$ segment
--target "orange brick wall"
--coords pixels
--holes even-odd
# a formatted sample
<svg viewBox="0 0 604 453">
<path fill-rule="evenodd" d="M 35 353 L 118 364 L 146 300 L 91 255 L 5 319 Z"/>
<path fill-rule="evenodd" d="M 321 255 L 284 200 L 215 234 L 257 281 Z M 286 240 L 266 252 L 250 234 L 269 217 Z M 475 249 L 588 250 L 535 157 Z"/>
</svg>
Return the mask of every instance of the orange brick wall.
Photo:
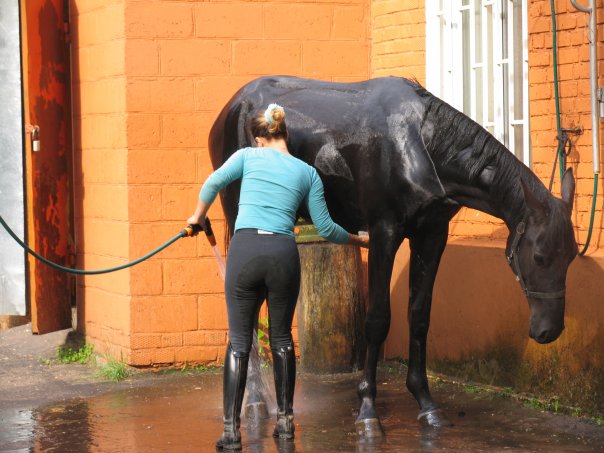
<svg viewBox="0 0 604 453">
<path fill-rule="evenodd" d="M 70 5 L 72 32 L 72 69 L 75 230 L 78 267 L 89 269 L 104 268 L 121 264 L 130 258 L 127 161 L 126 106 L 125 89 L 126 83 L 124 46 L 125 42 L 123 0 L 105 1 L 71 0 Z M 95 345 L 98 351 L 110 353 L 119 358 L 127 355 L 129 347 L 130 315 L 130 288 L 131 280 L 129 270 L 98 276 L 77 277 L 78 326 Z"/>
<path fill-rule="evenodd" d="M 561 122 L 562 127 L 583 127 L 584 133 L 579 136 L 572 136 L 573 150 L 568 160 L 569 166 L 573 168 L 577 185 L 573 219 L 580 246 L 586 241 L 593 188 L 593 178 L 589 81 L 589 15 L 576 11 L 569 1 L 556 0 L 557 26 L 558 70 Z M 550 2 L 545 0 L 531 0 L 529 4 L 529 87 L 533 168 L 547 184 L 549 180 L 557 145 L 553 77 L 552 32 Z M 597 208 L 589 254 L 598 249 L 600 255 L 604 247 L 603 241 L 602 214 L 604 187 L 601 180 L 598 187 Z M 604 85 L 604 39 L 601 26 L 604 22 L 603 5 L 599 3 L 599 46 L 598 50 L 600 79 L 599 86 Z M 553 189 L 558 195 L 560 188 L 558 174 Z M 604 134 L 600 131 L 601 147 L 604 142 Z"/>
<path fill-rule="evenodd" d="M 425 85 L 425 67 L 426 49 L 425 30 L 425 14 L 424 1 L 416 0 L 374 0 L 370 1 L 371 11 L 371 77 L 396 76 L 415 78 Z"/>
<path fill-rule="evenodd" d="M 593 187 L 589 78 L 588 15 L 576 11 L 568 0 L 556 0 L 558 38 L 558 53 L 560 105 L 562 127 L 574 127 L 580 125 L 585 129 L 584 135 L 573 139 L 574 148 L 568 162 L 575 172 L 577 188 L 573 218 L 580 244 L 584 243 L 587 234 Z M 552 31 L 550 2 L 546 0 L 529 0 L 528 9 L 529 49 L 529 93 L 531 122 L 532 168 L 543 181 L 548 184 L 557 145 L 553 80 Z M 371 77 L 392 76 L 416 77 L 420 82 L 425 83 L 425 1 L 372 0 L 371 5 Z M 452 239 L 478 238 L 499 241 L 507 237 L 508 231 L 502 221 L 479 211 L 463 208 L 450 225 L 450 235 Z M 591 242 L 590 253 L 603 248 L 602 209 L 604 198 L 604 183 L 600 180 L 597 201 L 597 209 Z M 600 31 L 599 59 L 601 76 L 599 86 L 604 85 L 604 42 Z M 559 194 L 559 176 L 553 187 L 554 194 Z M 599 27 L 604 21 L 604 15 L 599 14 Z"/>
<path fill-rule="evenodd" d="M 323 0 L 306 3 L 283 0 L 248 1 L 72 0 L 75 195 L 78 266 L 88 268 L 108 267 L 139 257 L 179 231 L 194 206 L 200 185 L 212 170 L 207 153 L 208 130 L 221 107 L 240 86 L 259 75 L 288 74 L 334 81 L 350 81 L 389 75 L 413 77 L 425 84 L 425 3 L 418 0 Z M 79 325 L 98 350 L 121 356 L 133 365 L 220 360 L 226 343 L 226 321 L 222 285 L 212 253 L 204 238 L 181 240 L 156 257 L 132 269 L 104 276 L 78 277 Z M 588 91 L 586 16 L 572 12 L 563 0 L 556 1 L 558 10 L 562 122 L 564 126 L 583 125 L 587 132 L 577 139 L 570 160 L 577 177 L 577 207 L 574 218 L 580 238 L 584 238 L 591 192 L 591 148 Z M 552 91 L 549 1 L 531 0 L 529 4 L 530 85 L 533 168 L 545 180 L 549 177 L 555 146 L 555 123 Z M 508 233 L 500 221 L 477 211 L 462 210 L 451 227 L 452 238 L 503 239 Z M 210 212 L 222 252 L 225 253 L 223 214 L 218 201 Z M 601 185 L 592 243 L 601 247 L 602 193 Z"/>
<path fill-rule="evenodd" d="M 306 3 L 291 1 L 193 1 L 125 0 L 112 2 L 72 1 L 72 23 L 76 24 L 73 50 L 78 70 L 74 88 L 79 100 L 74 123 L 80 123 L 78 153 L 81 158 L 78 171 L 78 248 L 84 252 L 79 263 L 88 268 L 109 266 L 142 255 L 177 233 L 193 210 L 201 184 L 212 170 L 206 145 L 210 126 L 225 102 L 246 82 L 261 75 L 286 74 L 343 82 L 369 78 L 369 13 L 366 0 L 329 0 Z M 83 279 L 79 285 L 80 325 L 98 349 L 121 354 L 132 366 L 180 362 L 210 362 L 221 360 L 226 343 L 226 314 L 222 284 L 210 246 L 203 237 L 179 241 L 159 255 L 127 271 Z M 224 222 L 219 201 L 209 210 L 220 248 L 224 254 Z"/>
</svg>

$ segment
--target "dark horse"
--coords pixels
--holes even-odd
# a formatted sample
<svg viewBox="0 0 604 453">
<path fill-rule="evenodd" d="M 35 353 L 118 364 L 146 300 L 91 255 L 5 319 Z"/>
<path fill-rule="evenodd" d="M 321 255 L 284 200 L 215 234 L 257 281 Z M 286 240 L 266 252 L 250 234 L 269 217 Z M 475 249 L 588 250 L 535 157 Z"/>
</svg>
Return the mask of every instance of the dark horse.
<svg viewBox="0 0 604 453">
<path fill-rule="evenodd" d="M 447 241 L 449 222 L 463 205 L 503 219 L 511 233 L 507 241 L 506 256 L 527 297 L 531 310 L 529 336 L 539 343 L 548 343 L 558 338 L 564 328 L 565 284 L 567 269 L 578 252 L 570 216 L 574 194 L 574 178 L 570 170 L 565 173 L 562 183 L 562 199 L 555 198 L 528 168 L 482 127 L 427 91 L 415 82 L 400 78 L 382 78 L 356 83 L 334 83 L 287 77 L 264 77 L 251 82 L 238 91 L 222 110 L 210 133 L 210 151 L 214 166 L 220 166 L 235 150 L 255 144 L 250 129 L 250 118 L 273 101 L 285 107 L 289 132 L 288 147 L 293 155 L 316 167 L 323 181 L 329 210 L 334 220 L 352 233 L 364 229 L 370 233 L 369 266 L 369 299 L 365 329 L 367 353 L 363 378 L 358 387 L 361 408 L 356 422 L 358 433 L 368 437 L 380 436 L 382 432 L 375 407 L 376 389 L 376 370 L 379 350 L 388 333 L 390 321 L 390 282 L 395 254 L 405 237 L 410 240 L 409 364 L 406 385 L 419 404 L 419 418 L 433 427 L 449 424 L 430 395 L 426 371 L 426 342 L 429 325 L 433 286 L 441 257 Z M 237 211 L 239 186 L 231 185 L 220 194 L 231 234 Z"/>
</svg>

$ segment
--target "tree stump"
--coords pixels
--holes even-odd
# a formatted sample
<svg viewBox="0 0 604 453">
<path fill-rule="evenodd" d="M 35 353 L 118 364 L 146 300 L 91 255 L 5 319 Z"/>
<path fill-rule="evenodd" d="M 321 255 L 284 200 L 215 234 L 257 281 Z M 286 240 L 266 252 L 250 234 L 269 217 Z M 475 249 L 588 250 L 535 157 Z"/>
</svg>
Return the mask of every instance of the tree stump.
<svg viewBox="0 0 604 453">
<path fill-rule="evenodd" d="M 347 245 L 337 245 L 326 242 L 298 244 L 301 262 L 301 287 L 298 302 L 298 325 L 301 368 L 308 372 L 323 373 L 350 372 L 363 367 L 365 350 L 364 329 L 365 307 L 363 292 L 363 282 L 361 254 L 358 247 Z"/>
</svg>

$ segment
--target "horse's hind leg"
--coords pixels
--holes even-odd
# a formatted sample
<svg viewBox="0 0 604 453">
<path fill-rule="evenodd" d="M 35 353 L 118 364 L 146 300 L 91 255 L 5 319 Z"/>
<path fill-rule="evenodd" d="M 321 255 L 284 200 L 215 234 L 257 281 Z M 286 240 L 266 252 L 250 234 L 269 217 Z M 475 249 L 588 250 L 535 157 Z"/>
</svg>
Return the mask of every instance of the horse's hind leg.
<svg viewBox="0 0 604 453">
<path fill-rule="evenodd" d="M 408 317 L 410 337 L 409 342 L 409 366 L 406 383 L 408 388 L 418 402 L 420 409 L 418 420 L 430 426 L 447 426 L 451 424 L 438 409 L 430 394 L 426 371 L 426 343 L 429 326 L 433 287 L 440 260 L 446 244 L 448 233 L 448 221 L 439 224 L 428 231 L 423 230 L 410 240 L 411 257 L 410 270 L 410 298 L 408 310 Z"/>
<path fill-rule="evenodd" d="M 365 324 L 365 333 L 367 344 L 367 356 L 364 369 L 364 376 L 358 387 L 358 394 L 362 404 L 355 424 L 358 435 L 368 438 L 381 437 L 383 433 L 375 407 L 375 400 L 377 392 L 376 381 L 376 371 L 380 348 L 388 333 L 390 322 L 390 282 L 395 254 L 403 238 L 402 233 L 390 224 L 383 223 L 370 228 L 371 243 L 368 262 L 369 270 L 369 301 Z"/>
</svg>

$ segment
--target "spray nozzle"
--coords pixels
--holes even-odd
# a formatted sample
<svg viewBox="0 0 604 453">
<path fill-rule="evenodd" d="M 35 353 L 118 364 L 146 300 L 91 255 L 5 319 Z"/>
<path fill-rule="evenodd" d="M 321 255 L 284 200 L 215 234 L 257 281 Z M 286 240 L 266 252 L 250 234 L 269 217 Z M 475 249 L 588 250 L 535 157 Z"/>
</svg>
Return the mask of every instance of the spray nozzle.
<svg viewBox="0 0 604 453">
<path fill-rule="evenodd" d="M 203 229 L 201 225 L 197 224 L 193 224 L 189 225 L 181 232 L 183 236 L 190 237 L 197 233 L 199 233 Z"/>
</svg>

